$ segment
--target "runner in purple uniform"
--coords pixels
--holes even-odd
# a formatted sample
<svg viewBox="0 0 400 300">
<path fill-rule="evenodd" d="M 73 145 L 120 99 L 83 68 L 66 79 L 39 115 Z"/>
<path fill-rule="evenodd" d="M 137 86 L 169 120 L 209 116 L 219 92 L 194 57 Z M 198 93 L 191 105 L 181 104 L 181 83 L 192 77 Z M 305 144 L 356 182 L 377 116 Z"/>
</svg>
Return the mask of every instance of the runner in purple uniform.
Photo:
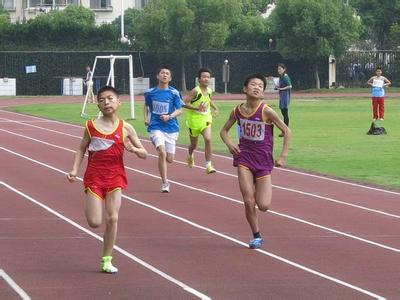
<svg viewBox="0 0 400 300">
<path fill-rule="evenodd" d="M 260 248 L 263 243 L 263 239 L 260 233 L 257 215 L 256 206 L 262 211 L 267 211 L 271 203 L 272 189 L 271 173 L 274 166 L 283 166 L 287 157 L 291 135 L 291 131 L 279 117 L 276 112 L 263 102 L 262 99 L 266 85 L 266 80 L 264 76 L 260 74 L 252 74 L 245 79 L 243 91 L 246 95 L 246 102 L 235 107 L 220 133 L 222 139 L 232 154 L 234 159 L 233 165 L 237 167 L 239 184 L 243 198 L 245 207 L 246 218 L 251 228 L 253 234 L 253 238 L 248 245 L 252 249 Z M 284 135 L 282 151 L 278 159 L 274 163 L 273 156 L 273 129 L 274 125 L 278 127 Z M 239 145 L 234 144 L 229 137 L 228 132 L 235 122 L 240 126 L 240 130 Z"/>
</svg>

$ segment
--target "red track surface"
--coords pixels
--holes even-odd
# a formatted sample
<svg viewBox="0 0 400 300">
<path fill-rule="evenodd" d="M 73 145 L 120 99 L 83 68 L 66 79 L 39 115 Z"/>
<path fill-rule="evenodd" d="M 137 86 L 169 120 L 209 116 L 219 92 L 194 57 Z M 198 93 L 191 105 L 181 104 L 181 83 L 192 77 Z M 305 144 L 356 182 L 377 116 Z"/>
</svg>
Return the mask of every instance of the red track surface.
<svg viewBox="0 0 400 300">
<path fill-rule="evenodd" d="M 114 254 L 115 264 L 121 269 L 117 275 L 108 275 L 98 272 L 101 243 L 93 234 L 101 235 L 103 228 L 95 231 L 87 226 L 83 214 L 84 196 L 81 183 L 69 184 L 63 173 L 69 170 L 83 131 L 80 127 L 8 112 L 0 111 L 0 206 L 0 267 L 33 299 L 194 299 L 200 297 L 209 297 L 215 299 L 339 299 L 400 298 L 400 292 L 400 193 L 376 189 L 277 168 L 273 173 L 274 193 L 271 212 L 259 214 L 261 229 L 266 239 L 266 244 L 261 251 L 248 250 L 246 245 L 250 237 L 250 230 L 246 222 L 234 168 L 228 157 L 217 157 L 215 164 L 219 172 L 211 175 L 205 175 L 203 155 L 196 152 L 197 168 L 190 169 L 185 166 L 186 149 L 178 149 L 175 163 L 170 166 L 169 175 L 172 185 L 170 194 L 161 194 L 155 156 L 140 160 L 127 153 L 126 158 L 129 187 L 124 193 L 123 205 L 120 216 L 117 244 L 119 248 Z M 0 299 L 19 299 L 18 295 L 10 284 L 0 278 Z M 135 256 L 159 270 L 154 272 L 136 261 Z M 154 148 L 145 140 L 145 147 L 154 155 Z M 167 279 L 156 272 L 163 272 L 172 278 Z"/>
</svg>

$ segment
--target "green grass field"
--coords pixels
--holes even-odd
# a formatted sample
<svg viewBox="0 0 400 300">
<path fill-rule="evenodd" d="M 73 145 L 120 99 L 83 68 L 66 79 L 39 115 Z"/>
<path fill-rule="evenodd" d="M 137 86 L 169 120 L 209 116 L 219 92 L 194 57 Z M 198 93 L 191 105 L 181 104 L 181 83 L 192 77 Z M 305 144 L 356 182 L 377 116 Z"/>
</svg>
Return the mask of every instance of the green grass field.
<svg viewBox="0 0 400 300">
<path fill-rule="evenodd" d="M 386 111 L 384 125 L 388 133 L 384 136 L 369 136 L 365 134 L 369 128 L 371 119 L 371 101 L 367 99 L 325 99 L 321 100 L 311 99 L 293 100 L 290 109 L 291 125 L 293 136 L 287 164 L 292 167 L 311 171 L 394 188 L 400 188 L 400 160 L 399 156 L 400 144 L 400 101 L 391 99 L 385 101 Z M 40 105 L 13 107 L 13 111 L 35 115 L 77 124 L 83 124 L 84 120 L 80 116 L 81 104 L 60 104 Z M 221 111 L 221 115 L 214 119 L 213 127 L 214 151 L 220 153 L 228 153 L 219 136 L 219 131 L 232 109 L 239 102 L 219 101 L 217 103 Z M 140 136 L 148 137 L 142 119 L 142 104 L 136 106 L 136 120 L 131 121 Z M 188 145 L 188 137 L 184 116 L 180 117 L 181 131 L 179 144 Z M 128 104 L 123 104 L 119 115 L 124 118 L 128 118 Z M 280 138 L 276 138 L 275 149 L 279 154 L 282 142 Z M 277 101 L 267 101 L 273 108 L 277 111 Z M 236 133 L 236 129 L 231 129 L 233 137 Z M 201 141 L 198 146 L 204 147 Z M 91 109 L 97 108 L 92 105 Z"/>
</svg>

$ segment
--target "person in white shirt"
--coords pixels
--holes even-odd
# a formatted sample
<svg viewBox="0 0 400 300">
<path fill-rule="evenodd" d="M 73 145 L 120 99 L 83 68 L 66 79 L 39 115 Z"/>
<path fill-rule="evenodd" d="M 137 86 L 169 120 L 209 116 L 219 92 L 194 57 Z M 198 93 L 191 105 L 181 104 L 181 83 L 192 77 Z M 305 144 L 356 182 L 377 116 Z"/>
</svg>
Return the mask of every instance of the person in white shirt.
<svg viewBox="0 0 400 300">
<path fill-rule="evenodd" d="M 96 103 L 95 97 L 94 96 L 93 87 L 92 72 L 90 66 L 86 66 L 86 73 L 87 71 L 86 77 L 84 80 L 84 84 L 85 84 L 87 88 L 88 102 L 89 103 Z"/>
</svg>

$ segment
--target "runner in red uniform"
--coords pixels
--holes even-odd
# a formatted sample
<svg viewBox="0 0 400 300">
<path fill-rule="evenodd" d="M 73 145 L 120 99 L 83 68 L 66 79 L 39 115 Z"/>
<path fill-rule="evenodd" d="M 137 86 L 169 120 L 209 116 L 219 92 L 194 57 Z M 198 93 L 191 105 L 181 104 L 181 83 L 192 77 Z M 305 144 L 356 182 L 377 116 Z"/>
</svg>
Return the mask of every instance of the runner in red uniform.
<svg viewBox="0 0 400 300">
<path fill-rule="evenodd" d="M 116 240 L 118 215 L 121 204 L 121 190 L 127 186 L 127 180 L 123 160 L 124 149 L 136 154 L 140 158 L 147 158 L 147 152 L 141 143 L 134 128 L 129 124 L 118 118 L 117 113 L 120 106 L 119 94 L 117 90 L 110 86 L 105 86 L 99 90 L 97 99 L 99 108 L 102 113 L 102 117 L 87 122 L 85 131 L 79 148 L 75 155 L 75 159 L 72 169 L 67 175 L 69 182 L 74 182 L 87 149 L 89 154 L 88 163 L 84 178 L 84 183 L 87 199 L 85 202 L 85 215 L 89 225 L 94 228 L 99 227 L 103 221 L 103 214 L 105 217 L 105 226 L 103 252 L 101 266 L 102 271 L 108 273 L 115 273 L 119 270 L 111 264 L 112 250 Z"/>
</svg>

